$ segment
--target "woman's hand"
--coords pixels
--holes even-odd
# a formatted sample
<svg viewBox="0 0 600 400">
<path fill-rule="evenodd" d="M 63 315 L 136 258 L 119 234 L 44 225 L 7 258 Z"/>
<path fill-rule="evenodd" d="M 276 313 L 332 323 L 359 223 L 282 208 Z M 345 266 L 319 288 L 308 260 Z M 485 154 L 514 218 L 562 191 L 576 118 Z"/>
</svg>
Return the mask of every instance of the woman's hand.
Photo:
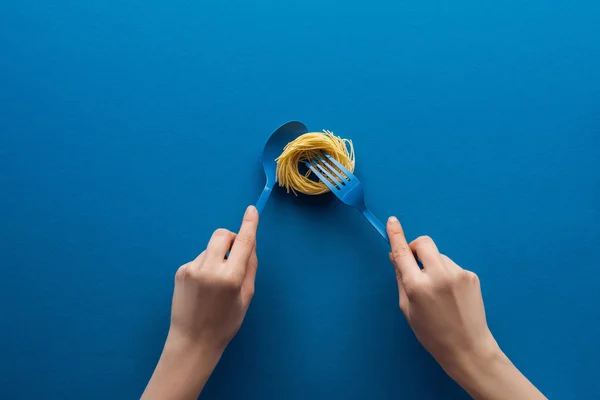
<svg viewBox="0 0 600 400">
<path fill-rule="evenodd" d="M 142 400 L 158 399 L 163 400 L 175 399 L 179 400 L 196 399 L 216 366 L 224 350 L 241 326 L 254 293 L 255 278 L 258 264 L 256 253 L 256 232 L 258 224 L 258 211 L 252 206 L 246 210 L 241 227 L 237 235 L 224 229 L 219 229 L 214 232 L 205 250 L 194 260 L 181 266 L 176 273 L 170 328 L 163 352 L 152 377 L 143 395 Z"/>
<path fill-rule="evenodd" d="M 388 220 L 387 230 L 392 250 L 390 257 L 396 271 L 401 309 L 419 341 L 439 363 L 449 375 L 475 398 L 486 399 L 542 399 L 546 398 L 509 362 L 507 357 L 503 354 L 488 328 L 479 280 L 475 273 L 463 269 L 446 256 L 439 252 L 433 240 L 428 237 L 421 237 L 408 244 L 399 221 L 393 217 Z"/>
<path fill-rule="evenodd" d="M 258 212 L 252 205 L 246 212 L 238 235 L 225 229 L 217 229 L 213 234 L 205 250 L 194 260 L 180 267 L 176 273 L 169 338 L 189 341 L 204 348 L 218 353 L 222 352 L 240 328 L 254 293 L 255 279 L 258 263 L 256 252 L 256 232 L 258 224 Z M 226 254 L 230 251 L 229 255 L 226 260 Z"/>
<path fill-rule="evenodd" d="M 391 218 L 387 225 L 392 251 L 390 258 L 395 268 L 400 296 L 400 307 L 419 341 L 445 369 L 452 369 L 456 361 L 473 352 L 477 353 L 495 351 L 497 346 L 487 325 L 485 311 L 478 277 L 475 273 L 463 269 L 446 256 L 439 252 L 433 240 L 426 236 L 419 237 L 408 245 L 398 219 Z M 423 265 L 423 270 L 419 266 L 417 260 Z"/>
</svg>

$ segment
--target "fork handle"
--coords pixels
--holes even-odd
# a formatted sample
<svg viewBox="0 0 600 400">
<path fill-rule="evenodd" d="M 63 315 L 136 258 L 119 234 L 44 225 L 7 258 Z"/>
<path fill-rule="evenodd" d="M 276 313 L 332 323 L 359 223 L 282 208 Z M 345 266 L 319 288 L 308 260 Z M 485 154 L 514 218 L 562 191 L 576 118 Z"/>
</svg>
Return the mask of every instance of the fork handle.
<svg viewBox="0 0 600 400">
<path fill-rule="evenodd" d="M 389 240 L 386 229 L 385 225 L 382 224 L 375 215 L 366 208 L 360 210 L 361 212 L 365 217 L 380 234 L 386 241 L 389 245 Z"/>
</svg>

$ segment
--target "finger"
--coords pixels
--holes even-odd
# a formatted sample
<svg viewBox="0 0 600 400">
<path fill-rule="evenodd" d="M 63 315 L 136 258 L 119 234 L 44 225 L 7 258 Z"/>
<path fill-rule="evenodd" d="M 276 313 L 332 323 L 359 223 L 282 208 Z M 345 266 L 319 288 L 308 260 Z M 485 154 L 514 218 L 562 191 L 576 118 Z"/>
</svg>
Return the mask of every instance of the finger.
<svg viewBox="0 0 600 400">
<path fill-rule="evenodd" d="M 203 250 L 192 262 L 187 263 L 187 268 L 191 270 L 198 270 L 203 264 L 206 257 L 207 250 Z"/>
<path fill-rule="evenodd" d="M 447 256 L 443 254 L 441 254 L 442 259 L 446 268 L 448 271 L 456 273 L 462 271 L 463 269 Z"/>
<path fill-rule="evenodd" d="M 392 256 L 395 264 L 401 273 L 402 279 L 405 283 L 407 279 L 415 279 L 421 272 L 419 267 L 406 240 L 401 224 L 396 217 L 389 217 L 386 227 L 392 251 Z"/>
<path fill-rule="evenodd" d="M 255 290 L 255 281 L 258 265 L 258 260 L 255 249 L 254 249 L 250 258 L 247 265 L 246 272 L 242 285 L 242 293 L 245 304 L 249 304 L 254 294 Z"/>
<path fill-rule="evenodd" d="M 203 264 L 206 254 L 206 250 L 204 250 L 193 260 L 185 264 L 178 268 L 175 278 L 177 282 L 179 280 L 184 280 L 186 276 L 188 271 L 196 270 Z"/>
<path fill-rule="evenodd" d="M 393 265 L 396 272 L 396 278 L 398 286 L 399 298 L 399 304 L 400 308 L 404 315 L 408 318 L 408 312 L 409 302 L 403 282 L 401 273 L 395 262 L 391 252 L 389 254 L 390 261 Z"/>
<path fill-rule="evenodd" d="M 249 206 L 246 211 L 239 231 L 231 249 L 227 264 L 234 267 L 241 276 L 245 275 L 246 266 L 253 252 L 256 245 L 256 232 L 259 219 L 258 212 L 254 206 Z"/>
<path fill-rule="evenodd" d="M 235 234 L 225 229 L 220 228 L 215 231 L 212 236 L 207 246 L 205 258 L 208 264 L 221 263 L 224 261 L 226 253 L 228 252 L 235 238 Z"/>
<path fill-rule="evenodd" d="M 425 270 L 434 271 L 444 270 L 445 268 L 443 260 L 434 241 L 428 236 L 421 236 L 410 243 L 409 246 L 411 249 L 421 261 Z"/>
<path fill-rule="evenodd" d="M 193 261 L 193 263 L 199 266 L 203 264 L 206 254 L 206 250 L 203 250 Z"/>
</svg>

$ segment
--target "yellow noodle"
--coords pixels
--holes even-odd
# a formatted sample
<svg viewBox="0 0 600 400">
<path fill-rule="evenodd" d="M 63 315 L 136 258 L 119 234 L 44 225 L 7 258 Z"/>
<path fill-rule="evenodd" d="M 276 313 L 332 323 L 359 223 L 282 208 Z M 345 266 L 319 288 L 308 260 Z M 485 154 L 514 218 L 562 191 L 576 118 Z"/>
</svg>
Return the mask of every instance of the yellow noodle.
<svg viewBox="0 0 600 400">
<path fill-rule="evenodd" d="M 324 130 L 323 133 L 317 132 L 307 133 L 300 136 L 291 142 L 287 144 L 282 153 L 277 159 L 277 164 L 276 175 L 280 186 L 285 187 L 288 193 L 291 191 L 296 195 L 296 191 L 310 195 L 319 195 L 330 191 L 324 183 L 320 181 L 314 181 L 308 178 L 312 173 L 310 170 L 304 175 L 299 172 L 298 166 L 305 161 L 325 153 L 330 155 L 352 172 L 354 171 L 355 163 L 355 158 L 353 145 L 351 140 L 346 139 L 336 136 L 330 131 Z"/>
</svg>

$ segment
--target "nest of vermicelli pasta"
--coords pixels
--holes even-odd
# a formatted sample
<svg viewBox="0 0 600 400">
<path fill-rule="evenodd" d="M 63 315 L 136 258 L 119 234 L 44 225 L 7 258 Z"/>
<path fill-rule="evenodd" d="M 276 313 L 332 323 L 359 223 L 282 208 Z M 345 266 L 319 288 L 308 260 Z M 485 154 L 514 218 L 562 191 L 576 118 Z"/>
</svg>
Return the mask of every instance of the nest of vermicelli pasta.
<svg viewBox="0 0 600 400">
<path fill-rule="evenodd" d="M 303 165 L 305 161 L 316 160 L 320 156 L 326 153 L 337 160 L 349 170 L 353 173 L 355 165 L 355 158 L 353 145 L 351 140 L 341 138 L 335 135 L 327 129 L 322 132 L 313 132 L 304 134 L 287 144 L 282 153 L 277 159 L 277 164 L 276 175 L 280 186 L 285 187 L 288 193 L 291 191 L 295 194 L 299 192 L 310 195 L 317 195 L 329 192 L 329 188 L 322 181 L 310 179 L 312 173 L 309 169 L 306 173 L 301 173 L 299 169 L 299 165 Z"/>
</svg>

